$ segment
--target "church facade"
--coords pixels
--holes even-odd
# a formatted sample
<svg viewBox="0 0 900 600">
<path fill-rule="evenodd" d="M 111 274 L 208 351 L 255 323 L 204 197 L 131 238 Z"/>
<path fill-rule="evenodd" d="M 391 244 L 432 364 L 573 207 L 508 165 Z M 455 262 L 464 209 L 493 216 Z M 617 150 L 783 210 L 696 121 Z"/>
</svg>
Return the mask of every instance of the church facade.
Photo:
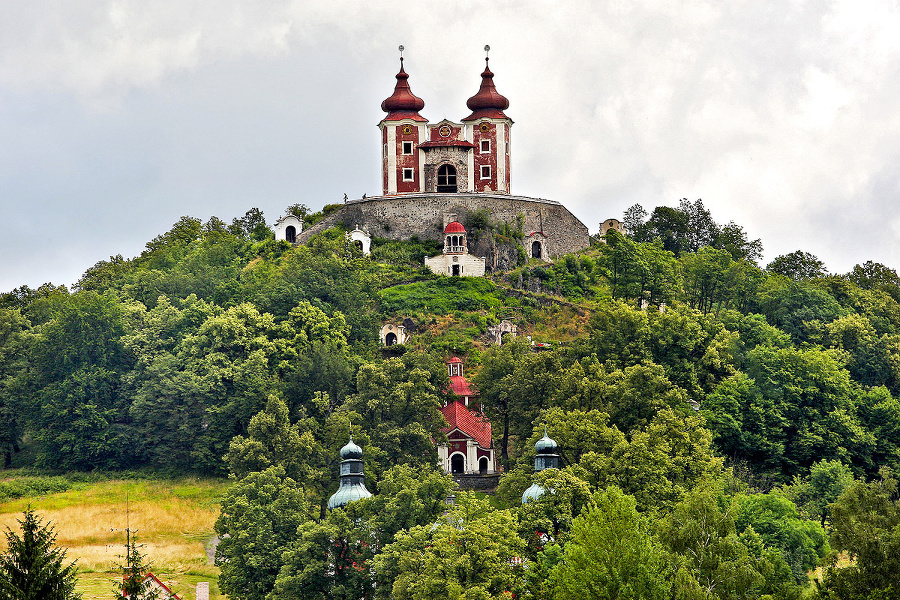
<svg viewBox="0 0 900 600">
<path fill-rule="evenodd" d="M 421 114 L 426 102 L 412 93 L 402 58 L 393 93 L 380 106 L 387 115 L 378 123 L 381 146 L 381 196 L 347 199 L 344 205 L 307 230 L 297 234 L 297 242 L 302 243 L 317 233 L 333 226 L 364 230 L 370 237 L 400 240 L 416 237 L 443 240 L 446 227 L 455 221 L 467 226 L 475 214 L 487 214 L 493 222 L 504 222 L 520 228 L 527 257 L 545 260 L 589 247 L 588 228 L 560 203 L 553 200 L 514 195 L 511 190 L 511 132 L 513 121 L 505 114 L 510 102 L 497 91 L 487 58 L 478 91 L 467 102 L 468 114 L 458 122 L 445 119 L 433 124 Z M 473 256 L 485 256 L 487 269 L 502 267 L 488 242 L 477 248 L 470 234 L 467 251 Z"/>
<path fill-rule="evenodd" d="M 402 193 L 510 192 L 510 132 L 513 121 L 502 112 L 510 106 L 508 100 L 497 92 L 487 58 L 480 88 L 466 103 L 472 112 L 458 124 L 445 119 L 437 123 L 430 123 L 418 113 L 424 108 L 424 101 L 412 94 L 401 56 L 401 66 L 393 94 L 382 102 L 381 107 L 387 114 L 379 124 L 382 136 L 382 183 L 384 196 Z"/>
</svg>

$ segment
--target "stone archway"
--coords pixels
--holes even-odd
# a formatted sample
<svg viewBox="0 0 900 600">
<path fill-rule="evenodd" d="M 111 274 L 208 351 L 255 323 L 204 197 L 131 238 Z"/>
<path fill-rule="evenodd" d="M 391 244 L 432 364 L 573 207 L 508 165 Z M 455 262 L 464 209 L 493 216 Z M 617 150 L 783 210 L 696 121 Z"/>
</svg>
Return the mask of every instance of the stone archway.
<svg viewBox="0 0 900 600">
<path fill-rule="evenodd" d="M 532 258 L 541 259 L 543 258 L 542 245 L 540 241 L 536 240 L 532 242 L 531 249 L 531 254 Z"/>
<path fill-rule="evenodd" d="M 460 453 L 456 453 L 451 456 L 451 474 L 463 474 L 465 471 L 465 460 L 464 456 Z"/>
</svg>

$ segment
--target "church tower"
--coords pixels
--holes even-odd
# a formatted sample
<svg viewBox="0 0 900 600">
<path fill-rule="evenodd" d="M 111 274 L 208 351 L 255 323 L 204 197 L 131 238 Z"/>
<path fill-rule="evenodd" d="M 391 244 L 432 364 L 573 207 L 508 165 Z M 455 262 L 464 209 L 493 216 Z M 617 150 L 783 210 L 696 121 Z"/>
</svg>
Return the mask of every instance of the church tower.
<svg viewBox="0 0 900 600">
<path fill-rule="evenodd" d="M 365 486 L 363 464 L 362 458 L 363 454 L 362 449 L 354 443 L 351 434 L 349 442 L 340 450 L 341 462 L 340 467 L 340 487 L 329 499 L 327 506 L 329 510 L 344 507 L 351 502 L 372 496 Z"/>
<path fill-rule="evenodd" d="M 381 109 L 388 113 L 379 124 L 382 135 L 382 182 L 384 195 L 419 192 L 423 191 L 421 156 L 418 147 L 421 142 L 425 141 L 427 120 L 418 113 L 424 108 L 424 101 L 412 94 L 408 81 L 409 76 L 404 70 L 402 52 L 404 47 L 400 45 L 401 57 L 401 64 L 393 94 L 382 102 Z"/>
<path fill-rule="evenodd" d="M 534 468 L 534 474 L 549 468 L 559 469 L 559 464 L 558 445 L 556 441 L 549 437 L 545 425 L 545 431 L 544 435 L 535 445 L 536 454 Z M 526 489 L 522 496 L 522 503 L 524 504 L 530 501 L 539 499 L 546 491 L 543 487 L 536 483 L 532 483 L 530 487 Z"/>
<path fill-rule="evenodd" d="M 494 74 L 489 69 L 489 57 L 485 56 L 485 69 L 481 75 L 482 81 L 479 91 L 467 101 L 467 107 L 473 112 L 462 120 L 466 128 L 466 137 L 474 144 L 470 172 L 473 178 L 472 187 L 474 192 L 491 192 L 510 193 L 510 131 L 513 122 L 502 112 L 509 107 L 509 100 L 498 93 L 493 81 Z M 485 52 L 489 51 L 489 46 L 485 46 Z"/>
</svg>

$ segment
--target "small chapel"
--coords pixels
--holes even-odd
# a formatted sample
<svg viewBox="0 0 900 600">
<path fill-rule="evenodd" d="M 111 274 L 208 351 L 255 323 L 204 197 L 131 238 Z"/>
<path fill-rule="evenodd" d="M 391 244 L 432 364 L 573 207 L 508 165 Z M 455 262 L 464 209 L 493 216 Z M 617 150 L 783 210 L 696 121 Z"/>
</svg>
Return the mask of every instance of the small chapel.
<svg viewBox="0 0 900 600">
<path fill-rule="evenodd" d="M 463 362 L 457 357 L 453 357 L 446 362 L 450 382 L 450 389 L 456 397 L 440 409 L 449 426 L 441 430 L 447 435 L 448 442 L 438 446 L 439 463 L 444 472 L 459 475 L 493 475 L 496 471 L 496 459 L 492 439 L 491 423 L 480 414 L 480 407 L 477 401 L 477 394 L 463 374 Z"/>
</svg>

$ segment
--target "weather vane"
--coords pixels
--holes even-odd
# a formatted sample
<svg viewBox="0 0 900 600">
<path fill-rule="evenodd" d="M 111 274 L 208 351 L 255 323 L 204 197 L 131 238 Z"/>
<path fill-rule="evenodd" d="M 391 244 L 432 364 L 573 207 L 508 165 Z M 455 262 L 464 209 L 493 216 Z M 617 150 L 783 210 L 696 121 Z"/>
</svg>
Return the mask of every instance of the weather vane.
<svg viewBox="0 0 900 600">
<path fill-rule="evenodd" d="M 488 58 L 489 50 L 490 52 L 490 47 L 489 45 L 485 45 L 484 48 L 484 50 L 486 54 L 486 59 Z"/>
<path fill-rule="evenodd" d="M 403 52 L 405 48 L 403 47 L 405 46 L 401 45 L 400 44 L 399 49 L 401 57 L 401 61 L 403 57 Z"/>
</svg>

